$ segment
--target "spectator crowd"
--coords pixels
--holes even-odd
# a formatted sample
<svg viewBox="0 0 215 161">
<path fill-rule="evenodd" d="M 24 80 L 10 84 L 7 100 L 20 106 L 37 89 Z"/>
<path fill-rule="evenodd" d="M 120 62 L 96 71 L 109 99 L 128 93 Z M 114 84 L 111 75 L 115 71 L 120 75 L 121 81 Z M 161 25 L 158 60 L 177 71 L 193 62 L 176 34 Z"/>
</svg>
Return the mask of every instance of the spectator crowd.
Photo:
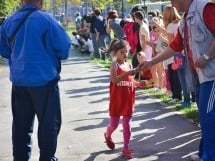
<svg viewBox="0 0 215 161">
<path fill-rule="evenodd" d="M 169 5 L 165 6 L 162 15 L 159 10 L 152 10 L 145 13 L 144 8 L 136 6 L 132 9 L 130 14 L 127 18 L 119 19 L 117 11 L 113 9 L 109 11 L 107 15 L 102 15 L 101 9 L 96 8 L 88 15 L 81 15 L 77 12 L 75 22 L 76 26 L 76 31 L 72 33 L 72 44 L 79 48 L 80 52 L 89 54 L 93 57 L 104 60 L 108 57 L 112 59 L 114 57 L 111 53 L 105 52 L 110 45 L 112 40 L 115 38 L 122 40 L 126 40 L 130 45 L 129 54 L 132 58 L 132 65 L 135 69 L 143 60 L 150 60 L 154 57 L 161 54 L 167 47 L 169 42 L 173 39 L 177 32 L 177 30 L 181 17 L 176 8 Z M 180 52 L 175 56 L 155 65 L 146 71 L 140 71 L 135 75 L 135 79 L 140 80 L 148 80 L 147 87 L 151 88 L 155 91 L 160 91 L 164 89 L 166 95 L 171 96 L 170 103 L 174 103 L 181 102 L 180 108 L 191 107 L 191 104 L 196 101 L 195 92 L 189 92 L 188 93 L 184 76 L 185 60 L 184 52 Z"/>
</svg>

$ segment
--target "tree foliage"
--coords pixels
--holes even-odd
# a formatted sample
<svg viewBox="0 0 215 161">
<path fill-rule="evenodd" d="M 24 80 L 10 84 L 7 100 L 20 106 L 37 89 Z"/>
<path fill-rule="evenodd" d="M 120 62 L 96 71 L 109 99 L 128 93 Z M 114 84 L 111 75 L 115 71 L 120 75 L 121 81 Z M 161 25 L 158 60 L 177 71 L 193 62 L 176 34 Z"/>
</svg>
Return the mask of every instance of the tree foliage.
<svg viewBox="0 0 215 161">
<path fill-rule="evenodd" d="M 78 6 L 84 2 L 81 0 L 70 0 L 68 1 L 72 3 L 71 4 L 75 5 L 73 6 Z"/>
<path fill-rule="evenodd" d="M 0 0 L 0 17 L 4 17 L 8 16 L 8 14 L 12 13 L 16 7 L 18 7 L 20 4 L 20 0 Z"/>
<path fill-rule="evenodd" d="M 102 9 L 104 8 L 109 4 L 113 3 L 115 1 L 120 1 L 118 0 L 99 0 L 101 1 L 95 0 L 90 0 L 90 4 L 94 7 L 98 7 Z"/>
<path fill-rule="evenodd" d="M 50 0 L 52 1 L 48 0 L 44 0 L 43 4 L 44 2 L 43 6 L 45 10 L 48 10 L 52 8 L 59 8 L 63 6 L 63 0 Z"/>
</svg>

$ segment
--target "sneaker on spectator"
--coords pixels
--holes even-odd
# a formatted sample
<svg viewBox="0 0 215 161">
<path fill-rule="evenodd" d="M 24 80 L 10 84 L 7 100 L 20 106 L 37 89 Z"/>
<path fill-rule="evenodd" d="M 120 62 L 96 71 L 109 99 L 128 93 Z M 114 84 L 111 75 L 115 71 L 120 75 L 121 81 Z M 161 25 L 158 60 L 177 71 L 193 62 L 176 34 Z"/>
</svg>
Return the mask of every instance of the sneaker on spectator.
<svg viewBox="0 0 215 161">
<path fill-rule="evenodd" d="M 200 159 L 200 157 L 196 154 L 192 154 L 190 157 L 191 160 L 194 161 L 202 161 L 202 159 Z"/>
<path fill-rule="evenodd" d="M 157 92 L 160 91 L 160 88 L 157 87 L 153 87 L 153 91 Z"/>
<path fill-rule="evenodd" d="M 201 126 L 199 122 L 197 126 L 199 128 L 201 128 Z"/>
<path fill-rule="evenodd" d="M 169 103 L 175 103 L 181 100 L 178 100 L 180 99 L 174 98 L 170 100 Z"/>
</svg>

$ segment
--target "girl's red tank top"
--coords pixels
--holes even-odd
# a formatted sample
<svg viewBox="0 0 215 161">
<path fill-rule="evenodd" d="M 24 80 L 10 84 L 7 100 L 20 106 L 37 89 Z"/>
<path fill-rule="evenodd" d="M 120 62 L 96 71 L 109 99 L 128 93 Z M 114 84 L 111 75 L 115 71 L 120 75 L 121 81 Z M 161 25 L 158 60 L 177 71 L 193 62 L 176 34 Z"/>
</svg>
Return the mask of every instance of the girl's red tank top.
<svg viewBox="0 0 215 161">
<path fill-rule="evenodd" d="M 128 76 L 123 79 L 125 80 L 119 81 L 121 82 L 115 84 L 110 81 L 110 85 L 109 87 L 110 93 L 110 97 L 109 110 L 110 116 L 132 116 L 134 109 L 135 99 L 135 95 L 134 80 L 133 76 Z M 117 75 L 119 75 L 129 70 L 131 70 L 131 66 L 129 65 L 126 66 L 126 69 L 123 69 L 117 62 Z"/>
</svg>

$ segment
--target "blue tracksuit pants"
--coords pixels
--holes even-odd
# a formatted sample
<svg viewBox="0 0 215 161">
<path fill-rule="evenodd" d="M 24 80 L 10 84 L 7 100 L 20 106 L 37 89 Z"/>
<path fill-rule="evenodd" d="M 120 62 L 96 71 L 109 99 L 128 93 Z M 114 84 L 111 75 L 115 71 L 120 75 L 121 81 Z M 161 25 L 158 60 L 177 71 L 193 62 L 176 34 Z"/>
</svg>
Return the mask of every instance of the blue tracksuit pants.
<svg viewBox="0 0 215 161">
<path fill-rule="evenodd" d="M 210 81 L 200 85 L 199 105 L 199 115 L 201 127 L 202 136 L 203 146 L 203 152 L 202 157 L 203 161 L 215 161 L 215 81 Z"/>
<path fill-rule="evenodd" d="M 57 143 L 57 137 L 60 130 L 61 122 L 61 112 L 60 105 L 59 90 L 58 86 L 56 82 L 52 82 L 44 86 L 28 87 L 12 86 L 12 110 L 13 118 L 12 133 L 13 151 L 14 161 L 29 161 L 30 159 L 32 142 L 31 138 L 33 131 L 34 119 L 36 115 L 38 122 L 38 144 L 40 151 L 40 156 L 39 161 L 53 161 L 58 160 L 54 156 L 56 151 Z"/>
</svg>

